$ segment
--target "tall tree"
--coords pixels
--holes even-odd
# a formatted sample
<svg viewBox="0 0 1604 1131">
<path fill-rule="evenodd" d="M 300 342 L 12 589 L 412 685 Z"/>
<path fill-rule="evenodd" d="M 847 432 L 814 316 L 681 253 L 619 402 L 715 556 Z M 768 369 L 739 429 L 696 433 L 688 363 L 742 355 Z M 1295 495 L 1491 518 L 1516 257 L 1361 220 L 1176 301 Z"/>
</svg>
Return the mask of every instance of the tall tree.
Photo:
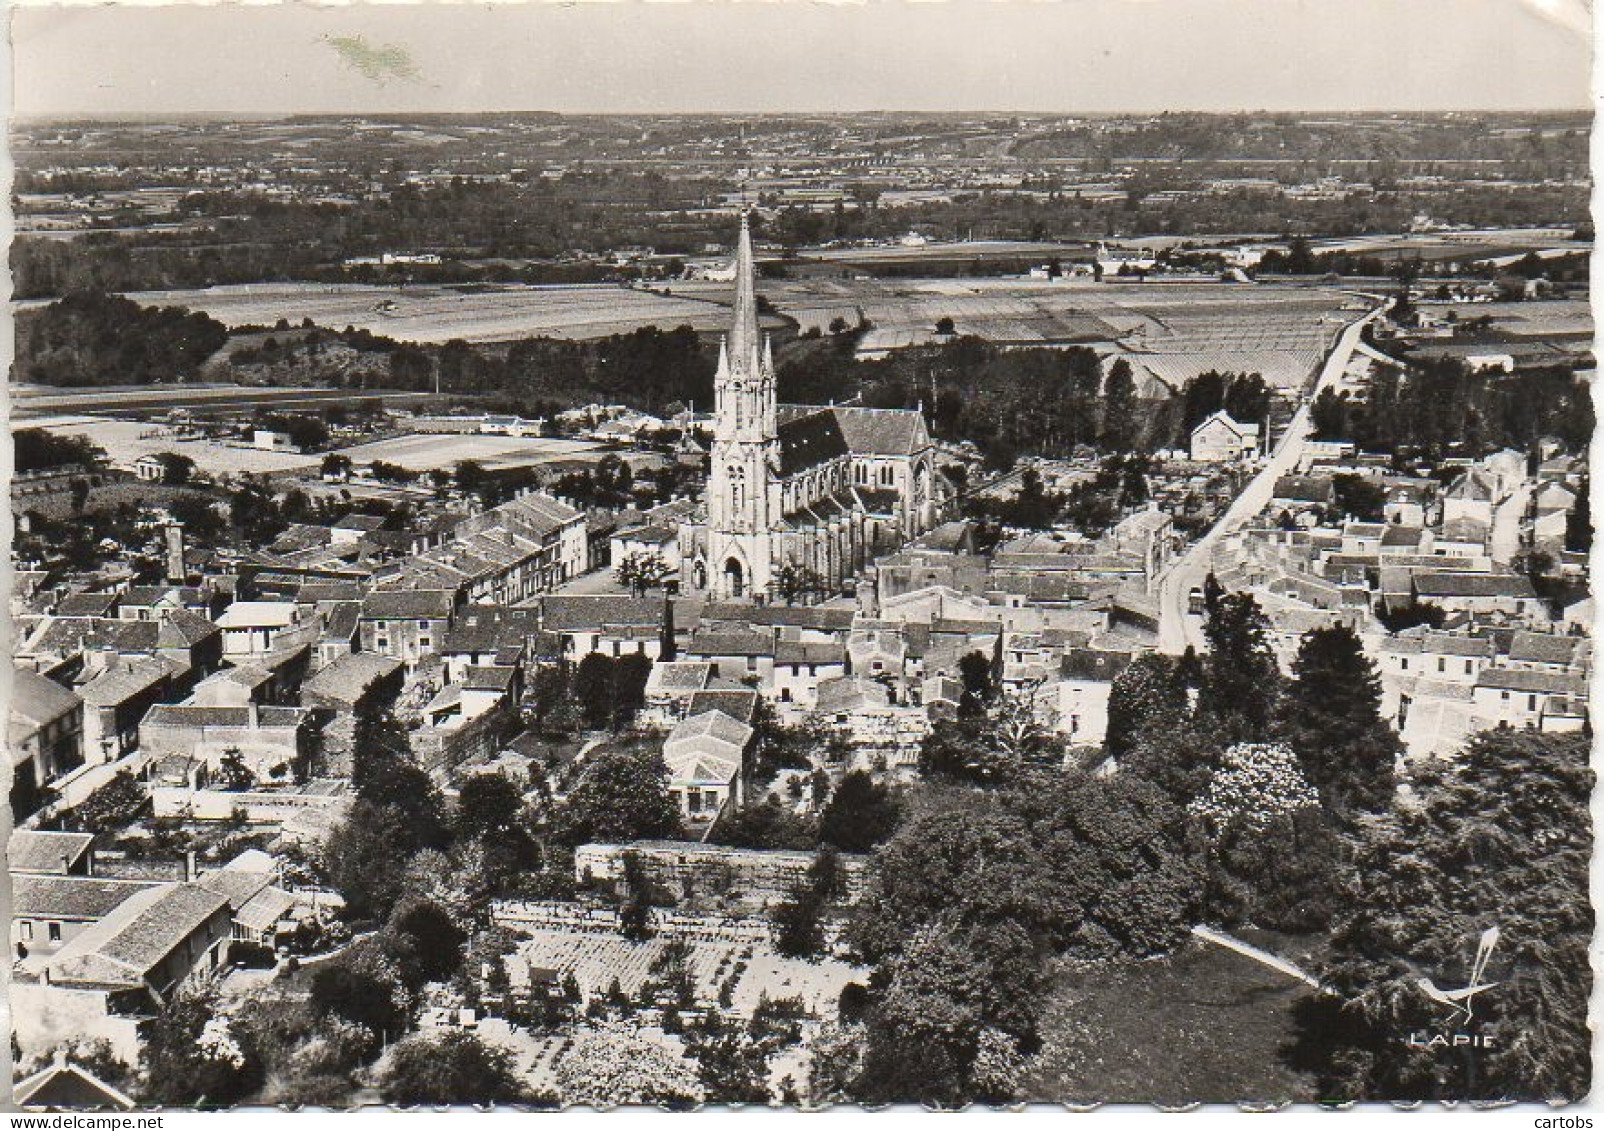
<svg viewBox="0 0 1604 1131">
<path fill-rule="evenodd" d="M 1174 660 L 1159 653 L 1150 653 L 1137 657 L 1114 681 L 1110 689 L 1104 749 L 1109 757 L 1120 759 L 1128 755 L 1143 731 L 1168 729 L 1174 726 L 1187 711 L 1186 689 L 1177 683 Z"/>
<path fill-rule="evenodd" d="M 1380 713 L 1381 689 L 1375 666 L 1365 653 L 1358 635 L 1344 623 L 1309 631 L 1302 640 L 1280 712 L 1280 725 L 1329 812 L 1346 821 L 1358 813 L 1382 811 L 1391 805 L 1396 791 L 1395 764 L 1403 749 L 1396 733 Z"/>
<path fill-rule="evenodd" d="M 820 816 L 819 840 L 845 852 L 867 852 L 889 837 L 895 829 L 900 813 L 900 806 L 891 787 L 877 781 L 866 771 L 856 769 L 843 777 Z"/>
<path fill-rule="evenodd" d="M 563 839 L 572 846 L 589 841 L 619 843 L 640 839 L 670 839 L 680 831 L 680 812 L 668 791 L 668 771 L 660 753 L 649 749 L 631 748 L 610 750 L 593 756 L 579 784 L 569 793 L 560 815 Z"/>
<path fill-rule="evenodd" d="M 1129 361 L 1119 357 L 1110 368 L 1104 381 L 1101 442 L 1105 450 L 1124 450 L 1133 446 L 1139 433 L 1139 426 L 1136 416 L 1136 395 L 1134 378 Z"/>
<path fill-rule="evenodd" d="M 1217 598 L 1205 619 L 1204 633 L 1210 647 L 1205 662 L 1205 682 L 1200 699 L 1201 706 L 1221 723 L 1231 741 L 1258 741 L 1266 737 L 1282 679 L 1269 640 L 1269 621 L 1255 599 L 1248 593 L 1227 592 Z"/>
<path fill-rule="evenodd" d="M 1411 782 L 1412 801 L 1362 826 L 1352 868 L 1362 899 L 1338 924 L 1322 979 L 1333 992 L 1310 999 L 1300 1017 L 1299 1061 L 1315 1069 L 1321 1096 L 1331 1100 L 1463 1100 L 1573 1102 L 1587 1094 L 1591 1083 L 1591 1036 L 1587 1019 L 1592 973 L 1588 955 L 1595 922 L 1588 891 L 1593 838 L 1589 802 L 1594 782 L 1588 737 L 1501 729 L 1478 734 L 1459 757 L 1426 763 Z M 1494 988 L 1475 996 L 1472 1017 L 1456 1016 L 1426 992 L 1426 979 L 1441 990 L 1469 986 L 1478 948 L 1492 927 L 1498 932 L 1481 979 Z M 1431 1035 L 1467 1032 L 1489 1038 L 1485 1043 L 1432 1043 Z"/>
</svg>

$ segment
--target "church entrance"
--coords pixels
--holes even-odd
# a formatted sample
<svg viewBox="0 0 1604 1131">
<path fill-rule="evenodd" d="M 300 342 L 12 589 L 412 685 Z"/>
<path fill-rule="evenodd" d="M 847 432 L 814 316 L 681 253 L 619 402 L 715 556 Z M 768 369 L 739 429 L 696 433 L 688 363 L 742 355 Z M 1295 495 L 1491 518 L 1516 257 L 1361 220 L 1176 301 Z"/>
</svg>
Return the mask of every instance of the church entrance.
<svg viewBox="0 0 1604 1131">
<path fill-rule="evenodd" d="M 724 572 L 726 577 L 728 592 L 731 597 L 743 597 L 745 589 L 743 568 L 737 559 L 732 557 L 727 561 Z"/>
</svg>

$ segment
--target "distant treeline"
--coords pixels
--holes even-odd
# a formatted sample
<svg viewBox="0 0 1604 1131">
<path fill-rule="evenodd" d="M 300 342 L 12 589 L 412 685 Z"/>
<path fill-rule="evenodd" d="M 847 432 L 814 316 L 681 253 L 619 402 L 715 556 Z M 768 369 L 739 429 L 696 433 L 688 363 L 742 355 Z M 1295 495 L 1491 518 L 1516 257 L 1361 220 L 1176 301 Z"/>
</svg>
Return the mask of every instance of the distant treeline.
<svg viewBox="0 0 1604 1131">
<path fill-rule="evenodd" d="M 1389 452 L 1401 449 L 1434 457 L 1461 448 L 1475 454 L 1502 448 L 1530 451 L 1540 437 L 1555 436 L 1572 452 L 1587 449 L 1595 424 L 1589 384 L 1566 365 L 1522 370 L 1510 375 L 1494 372 L 1476 372 L 1457 358 L 1428 359 L 1407 369 L 1380 366 L 1363 400 L 1325 390 L 1312 406 L 1311 417 L 1318 438 L 1350 440 L 1363 450 Z"/>
<path fill-rule="evenodd" d="M 208 315 L 179 308 L 142 306 L 122 296 L 77 292 L 45 307 L 20 312 L 15 319 L 16 345 L 13 378 L 16 382 L 63 386 L 90 386 L 174 381 L 197 376 L 201 364 L 226 342 L 228 329 Z"/>
</svg>

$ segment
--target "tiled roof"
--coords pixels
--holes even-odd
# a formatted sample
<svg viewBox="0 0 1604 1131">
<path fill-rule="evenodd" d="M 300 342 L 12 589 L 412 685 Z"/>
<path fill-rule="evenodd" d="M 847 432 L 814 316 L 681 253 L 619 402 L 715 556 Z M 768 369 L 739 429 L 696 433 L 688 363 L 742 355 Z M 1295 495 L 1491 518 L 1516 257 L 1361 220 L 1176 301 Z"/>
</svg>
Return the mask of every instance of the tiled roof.
<svg viewBox="0 0 1604 1131">
<path fill-rule="evenodd" d="M 662 625 L 667 617 L 667 602 L 662 598 L 636 598 L 614 595 L 560 595 L 540 598 L 541 625 L 545 630 L 555 632 L 583 630 L 626 625 Z"/>
<path fill-rule="evenodd" d="M 403 590 L 379 590 L 369 593 L 362 602 L 362 618 L 373 620 L 448 619 L 455 606 L 455 593 L 450 590 L 407 589 Z"/>
<path fill-rule="evenodd" d="M 175 674 L 174 665 L 159 657 L 136 657 L 112 662 L 103 672 L 78 687 L 78 693 L 86 704 L 101 706 L 114 706 L 144 692 L 169 679 Z"/>
<path fill-rule="evenodd" d="M 59 875 L 18 874 L 13 867 L 12 882 L 12 913 L 14 917 L 74 920 L 98 920 L 104 918 L 130 898 L 157 885 L 147 882 Z"/>
<path fill-rule="evenodd" d="M 251 708 L 230 706 L 206 706 L 191 704 L 164 704 L 152 708 L 145 717 L 141 727 L 217 727 L 244 728 L 250 725 Z M 257 707 L 258 726 L 263 728 L 299 726 L 305 717 L 305 711 L 300 707 Z"/>
<path fill-rule="evenodd" d="M 775 659 L 777 663 L 804 664 L 824 664 L 845 663 L 846 649 L 842 643 L 827 641 L 792 641 L 780 640 L 775 647 Z"/>
<path fill-rule="evenodd" d="M 11 719 L 38 726 L 50 722 L 80 707 L 83 701 L 76 694 L 30 669 L 14 666 L 14 679 L 10 707 Z"/>
<path fill-rule="evenodd" d="M 184 884 L 169 889 L 163 896 L 98 948 L 98 953 L 142 973 L 149 970 L 164 958 L 186 937 L 217 912 L 228 905 L 227 897 L 196 885 Z"/>
<path fill-rule="evenodd" d="M 452 627 L 445 632 L 437 646 L 440 652 L 474 653 L 492 652 L 505 647 L 523 648 L 527 637 L 538 631 L 539 611 L 533 608 L 515 608 L 469 604 L 461 609 Z"/>
<path fill-rule="evenodd" d="M 755 717 L 760 698 L 758 691 L 747 689 L 722 688 L 710 688 L 695 692 L 691 697 L 688 706 L 689 713 L 696 714 L 716 710 L 743 723 L 751 723 Z"/>
<path fill-rule="evenodd" d="M 510 688 L 516 672 L 513 667 L 489 666 L 469 666 L 465 671 L 462 685 L 465 690 L 484 690 L 504 692 Z"/>
<path fill-rule="evenodd" d="M 62 858 L 66 857 L 69 864 L 78 861 L 90 848 L 95 837 L 89 833 L 18 829 L 11 834 L 7 849 L 7 862 L 11 873 L 63 874 L 65 870 Z"/>
<path fill-rule="evenodd" d="M 355 704 L 374 685 L 402 667 L 402 662 L 395 658 L 372 653 L 359 652 L 339 657 L 309 677 L 302 686 L 302 696 Z"/>
<path fill-rule="evenodd" d="M 1511 662 L 1522 662 L 1567 665 L 1573 661 L 1584 638 L 1523 631 L 1516 633 L 1510 643 L 1508 657 Z"/>
<path fill-rule="evenodd" d="M 1528 578 L 1513 574 L 1488 574 L 1453 572 L 1420 572 L 1415 575 L 1414 584 L 1416 592 L 1423 597 L 1495 597 L 1534 598 L 1535 593 Z"/>
<path fill-rule="evenodd" d="M 1478 679 L 1477 686 L 1498 690 L 1509 690 L 1523 692 L 1559 694 L 1584 700 L 1587 693 L 1587 682 L 1581 677 L 1556 672 L 1503 668 L 1488 668 L 1483 670 Z"/>
<path fill-rule="evenodd" d="M 704 626 L 720 623 L 770 627 L 774 626 L 811 628 L 823 631 L 843 631 L 850 628 L 855 614 L 855 608 L 820 606 L 754 605 L 725 602 L 708 602 L 701 610 L 699 624 Z"/>
<path fill-rule="evenodd" d="M 759 631 L 698 631 L 694 632 L 683 651 L 688 657 L 749 656 L 773 656 L 775 652 L 775 642 L 771 634 Z"/>
<path fill-rule="evenodd" d="M 648 690 L 666 693 L 699 691 L 705 688 L 712 677 L 713 665 L 708 662 L 676 661 L 656 662 L 648 679 Z"/>
<path fill-rule="evenodd" d="M 97 617 L 109 615 L 119 604 L 118 594 L 108 593 L 70 593 L 60 599 L 55 608 L 55 614 L 64 617 Z"/>
</svg>

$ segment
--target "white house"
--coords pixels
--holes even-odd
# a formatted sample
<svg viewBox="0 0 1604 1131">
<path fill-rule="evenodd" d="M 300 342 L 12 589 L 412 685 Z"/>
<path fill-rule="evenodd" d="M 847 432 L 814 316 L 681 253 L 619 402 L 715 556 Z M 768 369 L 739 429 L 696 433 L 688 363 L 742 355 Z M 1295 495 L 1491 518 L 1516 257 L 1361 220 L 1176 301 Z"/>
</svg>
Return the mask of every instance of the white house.
<svg viewBox="0 0 1604 1131">
<path fill-rule="evenodd" d="M 1196 462 L 1226 462 L 1251 457 L 1257 449 L 1260 437 L 1260 425 L 1237 422 L 1221 409 L 1208 417 L 1192 430 L 1190 441 L 1190 458 Z"/>
</svg>

